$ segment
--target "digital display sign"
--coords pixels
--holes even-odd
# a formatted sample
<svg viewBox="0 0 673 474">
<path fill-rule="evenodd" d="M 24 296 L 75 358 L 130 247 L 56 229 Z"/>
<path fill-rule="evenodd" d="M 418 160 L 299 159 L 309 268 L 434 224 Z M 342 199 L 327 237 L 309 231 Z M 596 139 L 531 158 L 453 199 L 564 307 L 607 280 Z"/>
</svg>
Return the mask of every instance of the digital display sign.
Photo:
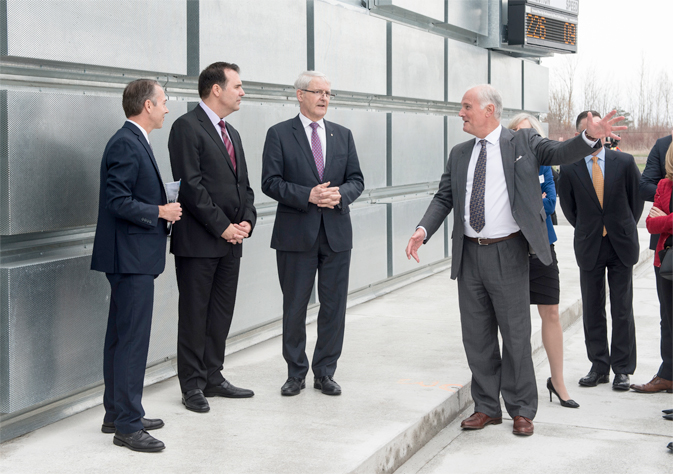
<svg viewBox="0 0 673 474">
<path fill-rule="evenodd" d="M 508 45 L 528 45 L 557 52 L 573 53 L 577 51 L 577 33 L 579 0 L 510 0 L 508 6 Z"/>
</svg>

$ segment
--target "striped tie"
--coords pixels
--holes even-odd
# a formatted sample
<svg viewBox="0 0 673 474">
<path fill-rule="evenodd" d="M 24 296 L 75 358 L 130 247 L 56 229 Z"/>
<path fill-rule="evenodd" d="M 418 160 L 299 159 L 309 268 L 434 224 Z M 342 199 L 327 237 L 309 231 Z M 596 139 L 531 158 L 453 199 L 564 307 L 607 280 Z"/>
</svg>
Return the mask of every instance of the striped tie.
<svg viewBox="0 0 673 474">
<path fill-rule="evenodd" d="M 236 171 L 236 162 L 234 150 L 233 146 L 226 132 L 225 123 L 222 119 L 218 124 L 220 126 L 221 130 L 222 137 L 227 151 L 231 160 L 232 165 L 235 173 Z"/>
<path fill-rule="evenodd" d="M 598 156 L 592 156 L 593 165 L 592 166 L 592 179 L 594 188 L 600 204 L 603 209 L 604 191 L 604 178 L 600 167 L 598 164 Z M 607 233 L 605 226 L 604 225 L 602 235 L 606 237 Z"/>
</svg>

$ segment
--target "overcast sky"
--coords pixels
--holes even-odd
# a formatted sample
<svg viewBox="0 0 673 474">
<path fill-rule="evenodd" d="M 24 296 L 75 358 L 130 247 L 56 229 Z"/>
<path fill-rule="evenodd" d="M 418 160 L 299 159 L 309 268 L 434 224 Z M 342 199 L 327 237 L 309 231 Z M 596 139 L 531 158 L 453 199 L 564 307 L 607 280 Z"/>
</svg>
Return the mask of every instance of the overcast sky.
<svg viewBox="0 0 673 474">
<path fill-rule="evenodd" d="M 669 78 L 673 81 L 673 0 L 579 0 L 578 38 L 578 51 L 576 55 L 578 62 L 578 80 L 581 80 L 582 72 L 587 71 L 594 65 L 599 73 L 609 75 L 621 92 L 621 104 L 628 106 L 628 92 L 634 90 L 643 55 L 651 75 L 657 78 L 661 71 L 667 71 Z M 552 77 L 554 68 L 562 67 L 560 57 L 567 55 L 556 55 L 555 57 L 542 59 L 542 64 L 550 68 Z"/>
</svg>

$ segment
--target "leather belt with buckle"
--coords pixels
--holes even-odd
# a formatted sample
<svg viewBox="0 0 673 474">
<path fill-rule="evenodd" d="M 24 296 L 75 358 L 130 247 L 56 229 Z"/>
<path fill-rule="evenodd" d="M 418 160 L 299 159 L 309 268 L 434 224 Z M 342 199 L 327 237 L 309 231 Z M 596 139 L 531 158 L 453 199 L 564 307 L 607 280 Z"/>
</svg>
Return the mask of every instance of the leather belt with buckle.
<svg viewBox="0 0 673 474">
<path fill-rule="evenodd" d="M 467 239 L 480 245 L 488 245 L 492 244 L 511 239 L 518 236 L 522 231 L 518 231 L 507 236 L 499 238 L 478 238 L 470 237 L 466 236 Z"/>
</svg>

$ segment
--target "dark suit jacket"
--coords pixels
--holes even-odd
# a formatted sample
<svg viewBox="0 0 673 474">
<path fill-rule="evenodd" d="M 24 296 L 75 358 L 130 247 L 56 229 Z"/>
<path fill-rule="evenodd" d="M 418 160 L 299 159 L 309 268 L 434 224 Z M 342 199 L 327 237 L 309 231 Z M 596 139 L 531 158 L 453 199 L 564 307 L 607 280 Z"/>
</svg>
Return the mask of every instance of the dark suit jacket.
<svg viewBox="0 0 673 474">
<path fill-rule="evenodd" d="M 641 199 L 648 201 L 654 201 L 656 191 L 659 181 L 666 176 L 665 163 L 665 158 L 668 148 L 672 145 L 673 138 L 670 134 L 657 140 L 655 144 L 649 153 L 646 165 L 641 177 L 639 192 Z M 650 249 L 656 249 L 658 241 L 658 234 L 652 234 L 650 244 Z"/>
<path fill-rule="evenodd" d="M 222 257 L 231 253 L 238 258 L 242 255 L 242 245 L 229 244 L 221 235 L 231 223 L 249 222 L 254 229 L 256 221 L 256 210 L 254 206 L 254 194 L 249 185 L 247 167 L 240 135 L 227 120 L 226 125 L 236 156 L 237 168 L 235 172 L 221 137 L 201 106 L 197 105 L 194 109 L 177 119 L 172 127 L 168 142 L 173 178 L 181 181 L 179 200 L 183 209 L 182 219 L 174 224 L 171 241 L 171 251 L 175 256 L 210 258 Z"/>
<path fill-rule="evenodd" d="M 165 264 L 166 234 L 166 221 L 158 218 L 158 206 L 167 203 L 164 186 L 151 148 L 140 130 L 133 124 L 126 122 L 122 128 L 110 139 L 104 151 L 100 172 L 99 210 L 92 257 L 91 269 L 107 273 L 144 274 L 158 275 L 164 270 Z"/>
<path fill-rule="evenodd" d="M 268 130 L 263 153 L 262 189 L 265 194 L 279 202 L 271 242 L 271 248 L 284 251 L 308 251 L 317 239 L 322 219 L 330 247 L 335 253 L 352 249 L 352 230 L 348 206 L 359 197 L 365 187 L 351 131 L 346 128 L 324 120 L 327 154 L 323 182 L 329 181 L 331 186 L 338 186 L 342 199 L 341 204 L 333 209 L 321 208 L 309 202 L 310 190 L 321 183 L 307 136 L 298 116 L 287 121 L 279 123 Z"/>
<path fill-rule="evenodd" d="M 593 150 L 581 136 L 562 142 L 552 141 L 541 137 L 532 129 L 523 129 L 517 132 L 502 127 L 499 143 L 506 182 L 513 217 L 528 242 L 542 263 L 549 266 L 552 260 L 546 225 L 546 214 L 542 200 L 538 175 L 540 165 L 550 165 L 570 163 L 590 154 Z M 453 147 L 437 192 L 419 224 L 427 230 L 427 241 L 438 229 L 452 209 L 455 209 L 452 239 L 452 265 L 451 278 L 455 280 L 460 270 L 464 237 L 464 209 L 468 167 L 475 141 L 471 139 Z"/>
<path fill-rule="evenodd" d="M 621 262 L 626 266 L 634 265 L 639 259 L 639 247 L 637 224 L 645 204 L 638 194 L 640 173 L 631 154 L 606 149 L 605 158 L 604 193 L 604 208 L 600 206 L 585 160 L 581 160 L 571 165 L 561 166 L 559 194 L 562 209 L 569 222 L 575 228 L 574 247 L 577 262 L 581 270 L 590 271 L 595 267 L 602 239 L 603 226 L 605 226 L 610 241 Z"/>
</svg>

